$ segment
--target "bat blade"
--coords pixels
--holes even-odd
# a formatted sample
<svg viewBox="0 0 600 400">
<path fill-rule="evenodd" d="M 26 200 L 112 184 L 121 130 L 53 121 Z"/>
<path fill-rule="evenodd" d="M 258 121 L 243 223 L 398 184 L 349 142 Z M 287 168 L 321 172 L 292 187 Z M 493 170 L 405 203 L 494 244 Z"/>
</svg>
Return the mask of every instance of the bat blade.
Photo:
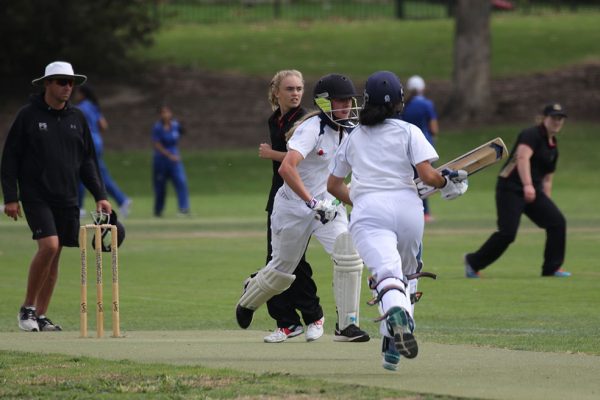
<svg viewBox="0 0 600 400">
<path fill-rule="evenodd" d="M 498 137 L 444 164 L 436 169 L 441 172 L 445 169 L 457 170 L 461 169 L 467 171 L 469 176 L 508 157 L 508 150 L 502 139 Z M 431 187 L 431 189 L 420 193 L 422 198 L 428 197 L 440 189 Z M 421 178 L 415 178 L 416 185 L 421 182 Z"/>
</svg>

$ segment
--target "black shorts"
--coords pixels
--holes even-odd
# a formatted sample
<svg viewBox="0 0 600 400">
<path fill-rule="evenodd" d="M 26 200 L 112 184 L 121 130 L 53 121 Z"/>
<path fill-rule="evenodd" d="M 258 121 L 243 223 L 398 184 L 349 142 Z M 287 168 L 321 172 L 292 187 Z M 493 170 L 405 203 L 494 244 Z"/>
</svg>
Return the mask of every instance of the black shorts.
<svg viewBox="0 0 600 400">
<path fill-rule="evenodd" d="M 29 226 L 32 232 L 32 239 L 37 240 L 45 237 L 54 236 L 58 236 L 59 244 L 66 247 L 77 247 L 80 224 L 79 208 L 75 206 L 66 208 L 54 207 L 42 202 L 27 202 L 23 204 L 23 209 Z"/>
</svg>

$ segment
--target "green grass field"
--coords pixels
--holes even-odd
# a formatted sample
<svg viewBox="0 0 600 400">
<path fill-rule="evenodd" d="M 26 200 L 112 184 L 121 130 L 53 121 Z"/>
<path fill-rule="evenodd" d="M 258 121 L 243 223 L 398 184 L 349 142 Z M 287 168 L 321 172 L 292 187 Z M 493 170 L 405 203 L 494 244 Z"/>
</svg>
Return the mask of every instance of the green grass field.
<svg viewBox="0 0 600 400">
<path fill-rule="evenodd" d="M 454 201 L 431 200 L 436 221 L 425 228 L 424 251 L 426 270 L 439 274 L 438 281 L 423 280 L 419 287 L 426 293 L 416 312 L 418 340 L 443 345 L 474 345 L 482 348 L 600 356 L 600 315 L 595 310 L 600 300 L 598 263 L 600 232 L 599 193 L 592 183 L 597 181 L 593 158 L 600 145 L 596 125 L 567 122 L 560 139 L 561 155 L 555 181 L 554 198 L 568 219 L 568 235 L 566 269 L 574 273 L 570 279 L 539 278 L 545 234 L 524 218 L 517 240 L 502 258 L 484 273 L 484 279 L 474 281 L 463 278 L 462 254 L 478 247 L 495 228 L 493 185 L 499 167 L 492 167 L 472 177 L 468 194 Z M 177 218 L 173 190 L 164 219 L 151 218 L 149 152 L 108 154 L 107 160 L 113 174 L 134 199 L 132 216 L 126 220 L 127 238 L 120 252 L 121 318 L 123 331 L 238 330 L 233 313 L 243 278 L 263 265 L 265 254 L 265 204 L 270 174 L 270 163 L 259 159 L 253 149 L 215 153 L 183 153 L 191 188 L 193 217 Z M 317 391 L 303 392 L 293 375 L 249 374 L 190 366 L 171 367 L 58 356 L 38 357 L 32 364 L 30 356 L 2 351 L 0 359 L 0 397 L 40 397 L 50 389 L 56 398 L 96 398 L 95 391 L 102 389 L 105 398 L 135 396 L 137 380 L 156 389 L 145 392 L 148 396 L 212 398 L 258 398 L 258 393 L 276 397 L 281 391 L 296 398 L 337 398 L 338 385 L 319 381 Z M 35 248 L 25 221 L 13 222 L 5 218 L 0 220 L 0 333 L 17 332 L 15 316 L 24 295 L 27 266 Z M 69 331 L 78 330 L 79 262 L 77 249 L 64 250 L 60 277 L 49 315 Z M 502 136 L 510 147 L 520 127 L 510 126 L 475 132 L 450 132 L 441 137 L 437 149 L 444 161 L 495 136 Z M 331 334 L 335 312 L 331 286 L 332 273 L 331 262 L 314 240 L 308 253 L 328 322 L 325 329 Z M 249 338 L 262 346 L 262 335 L 274 327 L 264 308 L 258 311 L 251 328 L 259 330 Z M 411 395 L 407 392 L 367 391 L 341 391 L 343 398 L 391 398 Z M 361 309 L 361 325 L 377 338 L 377 328 L 370 321 L 377 316 L 377 310 L 366 306 Z M 37 380 L 39 366 L 61 366 L 55 373 Z M 364 303 L 370 296 L 365 284 L 362 295 Z M 90 315 L 90 332 L 94 330 L 95 316 Z M 369 353 L 378 367 L 377 351 Z M 222 391 L 223 381 L 235 383 Z M 105 299 L 109 298 L 109 285 L 105 284 Z M 21 333 L 19 337 L 26 341 L 29 334 Z M 94 289 L 90 288 L 90 299 L 93 304 Z"/>
<path fill-rule="evenodd" d="M 273 23 L 182 24 L 165 26 L 155 37 L 155 45 L 139 52 L 137 56 L 147 62 L 171 63 L 205 69 L 264 76 L 270 76 L 274 71 L 293 67 L 302 71 L 308 77 L 317 77 L 328 71 L 339 71 L 361 80 L 377 70 L 392 70 L 402 77 L 418 73 L 428 79 L 451 79 L 452 69 L 454 20 L 447 19 L 396 21 L 386 20 L 348 21 L 336 23 L 334 27 L 332 21 L 308 22 L 281 21 Z M 600 54 L 597 44 L 600 39 L 600 30 L 597 23 L 600 13 L 593 11 L 587 13 L 532 16 L 495 16 L 491 23 L 492 53 L 491 67 L 493 77 L 517 75 L 552 70 L 586 61 L 599 61 Z M 560 48 L 560 57 L 555 55 Z"/>
<path fill-rule="evenodd" d="M 257 312 L 250 332 L 238 330 L 233 311 L 245 276 L 263 266 L 266 249 L 264 210 L 272 167 L 252 150 L 183 153 L 192 199 L 192 217 L 177 218 L 174 193 L 171 189 L 164 218 L 152 218 L 150 150 L 105 155 L 112 174 L 134 201 L 131 216 L 125 221 L 128 237 L 120 250 L 121 324 L 125 339 L 77 339 L 79 319 L 79 255 L 77 249 L 65 249 L 61 261 L 61 274 L 48 315 L 67 331 L 37 335 L 18 332 L 15 316 L 24 296 L 27 267 L 36 247 L 25 222 L 0 217 L 0 398 L 89 399 L 185 398 L 212 399 L 450 399 L 458 398 L 543 399 L 560 398 L 597 399 L 600 359 L 599 268 L 600 219 L 595 156 L 600 144 L 598 125 L 568 121 L 560 138 L 561 152 L 553 196 L 568 220 L 566 269 L 574 273 L 570 279 L 539 278 L 545 234 L 524 218 L 516 242 L 479 280 L 464 279 L 462 255 L 477 248 L 495 228 L 494 184 L 499 165 L 473 176 L 466 196 L 448 203 L 435 197 L 430 204 L 437 221 L 426 226 L 424 249 L 425 269 L 438 274 L 438 281 L 422 280 L 419 288 L 426 293 L 416 309 L 417 335 L 422 351 L 417 359 L 403 364 L 396 375 L 380 369 L 378 328 L 372 321 L 378 310 L 364 306 L 361 310 L 361 324 L 375 339 L 363 346 L 351 347 L 332 343 L 334 310 L 331 261 L 314 240 L 308 250 L 326 317 L 326 337 L 308 346 L 302 338 L 276 346 L 262 344 L 262 337 L 275 326 L 263 308 Z M 448 19 L 421 21 L 362 21 L 281 22 L 248 24 L 166 25 L 156 36 L 156 45 L 135 55 L 145 62 L 168 63 L 241 74 L 269 76 L 277 69 L 295 67 L 311 78 L 336 70 L 361 80 L 377 69 L 392 69 L 403 77 L 417 72 L 427 79 L 451 79 L 453 22 Z M 500 77 L 555 70 L 569 65 L 600 60 L 598 11 L 577 14 L 495 15 L 492 21 L 492 75 Z M 437 148 L 444 162 L 498 135 L 510 146 L 522 126 L 507 125 L 474 131 L 442 132 Z M 90 312 L 90 334 L 95 330 L 95 316 Z M 105 304 L 110 298 L 109 281 L 105 282 Z M 362 304 L 371 297 L 364 283 Z M 95 289 L 89 288 L 89 300 L 93 305 Z M 107 334 L 111 328 L 106 311 Z"/>
</svg>

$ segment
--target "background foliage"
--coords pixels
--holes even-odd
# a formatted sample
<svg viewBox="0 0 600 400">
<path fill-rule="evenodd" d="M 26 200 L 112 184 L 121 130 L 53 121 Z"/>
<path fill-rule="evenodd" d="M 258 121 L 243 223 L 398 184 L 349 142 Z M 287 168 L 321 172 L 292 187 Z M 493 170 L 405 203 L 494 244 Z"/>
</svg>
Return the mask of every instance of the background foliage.
<svg viewBox="0 0 600 400">
<path fill-rule="evenodd" d="M 131 69 L 133 61 L 129 56 L 131 50 L 137 47 L 151 44 L 151 33 L 158 28 L 158 24 L 149 11 L 148 2 L 140 0 L 100 0 L 90 1 L 68 0 L 29 0 L 9 1 L 1 0 L 0 5 L 0 38 L 3 50 L 3 60 L 0 64 L 0 74 L 12 76 L 38 76 L 49 60 L 67 60 L 88 73 L 109 74 Z"/>
</svg>

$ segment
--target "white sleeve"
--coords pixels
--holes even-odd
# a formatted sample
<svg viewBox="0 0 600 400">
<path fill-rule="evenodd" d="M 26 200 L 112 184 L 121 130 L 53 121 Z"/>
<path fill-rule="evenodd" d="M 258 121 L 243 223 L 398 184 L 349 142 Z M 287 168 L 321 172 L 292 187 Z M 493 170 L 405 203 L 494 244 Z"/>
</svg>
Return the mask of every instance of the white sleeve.
<svg viewBox="0 0 600 400">
<path fill-rule="evenodd" d="M 288 150 L 295 150 L 302 154 L 303 158 L 306 158 L 309 153 L 314 150 L 317 145 L 318 139 L 318 128 L 314 129 L 313 118 L 307 120 L 297 127 L 293 135 L 288 142 Z"/>
<path fill-rule="evenodd" d="M 330 163 L 329 168 L 331 174 L 337 177 L 345 177 L 349 175 L 351 171 L 351 166 L 347 159 L 347 153 L 350 140 L 349 141 L 350 135 L 347 135 L 343 140 Z"/>
<path fill-rule="evenodd" d="M 416 165 L 424 161 L 434 162 L 438 160 L 439 156 L 432 145 L 428 142 L 420 128 L 413 124 L 409 124 L 410 141 L 409 150 L 412 164 Z"/>
</svg>

